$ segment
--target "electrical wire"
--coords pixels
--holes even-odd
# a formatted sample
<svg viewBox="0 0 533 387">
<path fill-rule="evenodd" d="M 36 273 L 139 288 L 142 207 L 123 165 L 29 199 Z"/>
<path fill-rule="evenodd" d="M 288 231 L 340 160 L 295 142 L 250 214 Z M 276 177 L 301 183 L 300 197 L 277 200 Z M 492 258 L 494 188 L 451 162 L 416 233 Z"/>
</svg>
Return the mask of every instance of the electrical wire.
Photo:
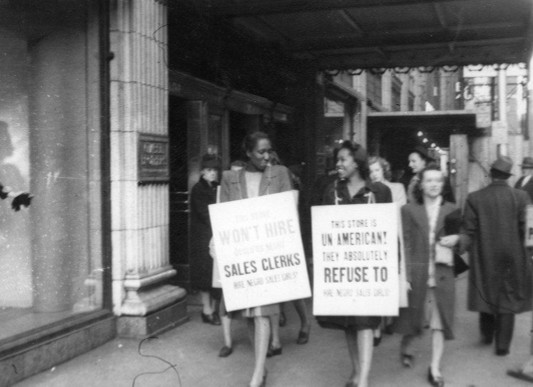
<svg viewBox="0 0 533 387">
<path fill-rule="evenodd" d="M 137 353 L 142 357 L 150 358 L 154 358 L 168 365 L 169 366 L 160 371 L 149 371 L 141 373 L 135 376 L 132 382 L 132 387 L 135 387 L 138 378 L 142 376 L 149 375 L 156 375 L 166 373 L 169 369 L 173 369 L 177 376 L 179 382 L 178 386 L 182 387 L 182 383 L 181 379 L 180 374 L 177 368 L 177 365 L 173 364 L 166 360 L 156 355 L 146 354 L 142 352 L 142 346 L 146 341 L 159 338 L 156 336 L 149 336 L 139 342 Z"/>
</svg>

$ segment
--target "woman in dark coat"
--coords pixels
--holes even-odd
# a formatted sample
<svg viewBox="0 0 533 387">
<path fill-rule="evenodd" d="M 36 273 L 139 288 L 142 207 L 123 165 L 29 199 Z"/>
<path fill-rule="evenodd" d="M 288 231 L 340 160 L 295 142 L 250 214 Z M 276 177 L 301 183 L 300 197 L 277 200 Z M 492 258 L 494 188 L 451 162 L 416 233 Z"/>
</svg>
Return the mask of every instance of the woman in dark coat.
<svg viewBox="0 0 533 387">
<path fill-rule="evenodd" d="M 422 333 L 424 327 L 429 326 L 432 331 L 432 359 L 427 378 L 433 386 L 444 386 L 444 381 L 440 371 L 440 363 L 444 348 L 444 339 L 454 339 L 453 328 L 455 293 L 455 280 L 453 266 L 453 253 L 452 248 L 465 239 L 457 234 L 446 236 L 446 220 L 457 218 L 460 214 L 454 205 L 442 199 L 442 194 L 445 177 L 437 166 L 429 166 L 420 172 L 419 186 L 415 188 L 416 202 L 405 205 L 401 210 L 406 262 L 406 276 L 409 283 L 409 307 L 400 309 L 400 314 L 395 331 L 403 335 L 401 346 L 401 359 L 404 367 L 411 367 L 414 359 L 411 346 L 413 339 Z"/>
<path fill-rule="evenodd" d="M 216 203 L 217 190 L 220 167 L 220 163 L 217 157 L 213 155 L 203 155 L 201 163 L 201 176 L 197 184 L 192 187 L 190 198 L 190 269 L 191 287 L 200 291 L 201 298 L 203 306 L 202 317 L 202 322 L 220 326 L 220 319 L 215 307 L 216 300 L 220 300 L 220 290 L 212 288 L 212 279 L 213 261 L 209 253 L 209 242 L 212 236 L 211 226 L 208 209 L 208 205 Z"/>
<path fill-rule="evenodd" d="M 326 205 L 336 204 L 340 205 L 357 204 L 384 203 L 392 202 L 392 195 L 390 189 L 382 183 L 372 183 L 368 180 L 369 174 L 366 150 L 359 145 L 349 141 L 345 141 L 338 152 L 336 166 L 338 174 L 338 178 L 326 187 L 322 203 Z M 380 325 L 381 317 L 377 316 L 320 316 L 316 318 L 322 327 L 341 329 L 345 331 L 346 338 L 353 370 L 350 380 L 346 383 L 346 387 L 367 387 L 373 352 L 373 331 Z"/>
</svg>

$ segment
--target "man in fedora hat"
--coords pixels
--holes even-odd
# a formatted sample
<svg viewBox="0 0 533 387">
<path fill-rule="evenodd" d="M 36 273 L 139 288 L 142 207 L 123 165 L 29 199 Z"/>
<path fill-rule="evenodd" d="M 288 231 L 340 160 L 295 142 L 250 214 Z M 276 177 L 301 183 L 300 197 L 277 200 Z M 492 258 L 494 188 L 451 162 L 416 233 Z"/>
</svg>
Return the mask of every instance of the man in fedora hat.
<svg viewBox="0 0 533 387">
<path fill-rule="evenodd" d="M 527 256 L 524 244 L 524 236 L 526 207 L 530 202 L 527 193 L 509 186 L 507 180 L 511 175 L 512 161 L 509 157 L 501 156 L 492 164 L 490 172 L 492 182 L 486 187 L 468 195 L 465 206 L 464 219 L 465 232 L 470 241 L 470 265 L 468 299 L 468 310 L 480 313 L 479 321 L 482 340 L 486 345 L 495 341 L 495 353 L 499 356 L 508 355 L 513 334 L 514 322 L 514 315 L 531 309 L 531 263 Z"/>
<path fill-rule="evenodd" d="M 411 203 L 415 203 L 414 191 L 416 188 L 420 180 L 419 175 L 421 171 L 431 164 L 436 164 L 436 160 L 430 156 L 426 148 L 419 145 L 411 150 L 408 157 L 409 164 L 408 165 L 414 174 L 409 183 L 407 189 L 407 200 Z M 443 188 L 443 199 L 454 204 L 455 200 L 449 179 L 447 177 Z"/>
<path fill-rule="evenodd" d="M 531 178 L 533 174 L 533 157 L 525 157 L 522 162 L 522 177 L 515 183 L 515 188 L 521 189 L 525 191 L 529 194 L 531 200 L 533 201 L 533 179 Z"/>
</svg>

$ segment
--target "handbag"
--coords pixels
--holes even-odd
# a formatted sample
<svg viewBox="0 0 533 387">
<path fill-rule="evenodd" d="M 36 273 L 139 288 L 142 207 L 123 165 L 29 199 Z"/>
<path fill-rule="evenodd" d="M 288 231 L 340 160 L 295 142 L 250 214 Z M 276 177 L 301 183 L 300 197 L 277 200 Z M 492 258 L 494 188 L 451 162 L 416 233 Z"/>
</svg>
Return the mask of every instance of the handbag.
<svg viewBox="0 0 533 387">
<path fill-rule="evenodd" d="M 460 233 L 461 229 L 462 221 L 462 217 L 461 212 L 458 208 L 445 217 L 444 222 L 444 229 L 445 235 L 451 235 Z M 456 277 L 469 269 L 469 266 L 459 254 L 453 253 L 454 274 Z"/>
</svg>

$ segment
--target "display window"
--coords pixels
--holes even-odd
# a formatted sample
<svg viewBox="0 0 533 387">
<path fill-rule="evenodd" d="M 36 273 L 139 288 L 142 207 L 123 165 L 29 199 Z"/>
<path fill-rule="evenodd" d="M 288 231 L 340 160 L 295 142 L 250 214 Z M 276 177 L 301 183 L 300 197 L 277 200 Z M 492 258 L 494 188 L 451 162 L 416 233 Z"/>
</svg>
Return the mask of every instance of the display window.
<svg viewBox="0 0 533 387">
<path fill-rule="evenodd" d="M 98 35 L 93 32 L 98 27 L 98 17 L 92 14 L 88 1 L 34 1 L 1 1 L 0 11 L 0 181 L 7 191 L 30 192 L 33 197 L 30 207 L 15 211 L 11 209 L 11 197 L 0 201 L 0 343 L 23 333 L 56 323 L 70 317 L 102 309 L 104 271 L 102 247 L 102 218 L 100 72 Z"/>
</svg>

